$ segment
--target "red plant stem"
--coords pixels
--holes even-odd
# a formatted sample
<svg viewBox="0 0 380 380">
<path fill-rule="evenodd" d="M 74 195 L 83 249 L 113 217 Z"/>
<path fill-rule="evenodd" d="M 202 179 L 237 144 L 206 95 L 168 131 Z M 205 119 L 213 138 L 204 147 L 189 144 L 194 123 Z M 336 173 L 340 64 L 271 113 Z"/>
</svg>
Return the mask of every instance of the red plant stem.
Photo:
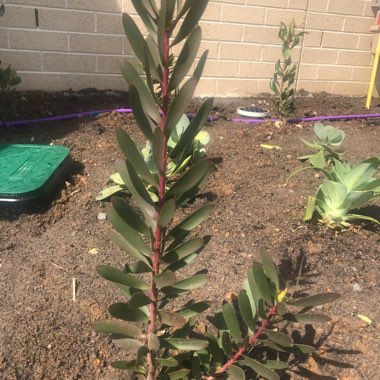
<svg viewBox="0 0 380 380">
<path fill-rule="evenodd" d="M 273 317 L 277 314 L 277 310 L 278 306 L 274 305 L 269 312 L 266 318 L 263 322 L 261 326 L 253 336 L 249 339 L 248 343 L 248 347 L 243 347 L 238 350 L 233 357 L 224 364 L 222 368 L 221 368 L 215 372 L 216 377 L 221 374 L 227 371 L 230 366 L 232 365 L 246 352 L 247 348 L 251 347 L 262 334 L 271 321 Z M 211 376 L 206 378 L 206 380 L 212 380 L 216 378 L 212 376 Z"/>
<path fill-rule="evenodd" d="M 163 69 L 162 92 L 162 103 L 161 110 L 162 112 L 160 128 L 162 133 L 163 139 L 161 158 L 161 172 L 159 176 L 158 198 L 157 219 L 159 219 L 161 210 L 164 204 L 164 200 L 166 189 L 166 177 L 167 155 L 167 139 L 165 135 L 166 120 L 170 102 L 169 79 L 169 32 L 165 30 L 164 41 L 164 56 Z M 158 314 L 157 310 L 158 296 L 158 290 L 154 281 L 154 276 L 159 275 L 160 265 L 160 258 L 162 254 L 163 244 L 163 237 L 165 229 L 157 225 L 155 231 L 155 236 L 153 258 L 153 268 L 150 286 L 150 296 L 151 300 L 150 307 L 150 322 L 148 328 L 148 346 L 150 345 L 149 338 L 156 333 L 157 327 L 157 320 Z M 147 380 L 155 380 L 156 376 L 155 353 L 151 346 L 147 357 L 148 368 L 147 375 Z"/>
</svg>

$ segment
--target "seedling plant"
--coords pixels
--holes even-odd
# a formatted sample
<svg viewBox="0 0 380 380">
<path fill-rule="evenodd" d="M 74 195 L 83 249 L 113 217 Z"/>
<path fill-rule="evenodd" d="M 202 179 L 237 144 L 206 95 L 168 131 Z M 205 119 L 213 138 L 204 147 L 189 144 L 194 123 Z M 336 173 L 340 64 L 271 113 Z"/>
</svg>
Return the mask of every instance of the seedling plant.
<svg viewBox="0 0 380 380">
<path fill-rule="evenodd" d="M 270 81 L 270 87 L 276 96 L 275 104 L 280 114 L 283 118 L 287 117 L 293 113 L 295 109 L 295 92 L 294 87 L 297 71 L 297 65 L 293 62 L 292 55 L 292 51 L 299 43 L 301 38 L 305 33 L 297 30 L 297 27 L 294 21 L 287 24 L 283 22 L 280 23 L 280 28 L 278 34 L 279 39 L 282 41 L 281 51 L 282 55 L 282 59 L 278 59 L 275 65 L 275 71 L 273 77 Z"/>
<path fill-rule="evenodd" d="M 212 106 L 212 99 L 206 100 L 179 139 L 174 149 L 170 150 L 168 146 L 177 125 L 192 97 L 205 63 L 207 52 L 202 55 L 192 74 L 188 77 L 200 44 L 201 32 L 198 22 L 207 5 L 208 0 L 188 0 L 184 2 L 161 0 L 159 9 L 153 0 L 131 0 L 150 34 L 144 38 L 131 16 L 123 14 L 123 23 L 127 37 L 145 72 L 144 80 L 131 63 L 126 62 L 122 70 L 124 77 L 129 85 L 129 92 L 136 123 L 150 142 L 155 170 L 151 171 L 132 138 L 123 130 L 117 130 L 117 139 L 125 157 L 117 163 L 117 170 L 132 196 L 132 202 L 116 197 L 112 198 L 112 209 L 107 215 L 115 230 L 111 235 L 112 240 L 130 257 L 122 270 L 104 264 L 96 268 L 100 275 L 118 287 L 126 301 L 114 303 L 108 308 L 113 319 L 95 323 L 96 331 L 111 334 L 114 343 L 136 356 L 133 360 L 122 360 L 111 363 L 115 368 L 129 371 L 150 380 L 163 379 L 246 379 L 245 371 L 249 367 L 259 377 L 271 380 L 280 379 L 276 371 L 285 369 L 287 363 L 279 357 L 313 352 L 312 347 L 294 342 L 289 327 L 292 322 L 309 324 L 329 321 L 327 316 L 310 312 L 313 307 L 337 299 L 338 293 L 328 293 L 297 299 L 291 297 L 287 288 L 281 285 L 275 263 L 265 251 L 260 251 L 260 261 L 255 261 L 249 270 L 247 279 L 235 302 L 225 302 L 211 320 L 216 333 L 202 333 L 198 331 L 195 319 L 211 306 L 211 301 L 193 300 L 190 293 L 207 282 L 207 270 L 201 270 L 188 277 L 180 270 L 196 259 L 209 241 L 209 236 L 198 237 L 194 231 L 212 212 L 212 206 L 207 203 L 194 211 L 188 204 L 204 186 L 213 169 L 212 163 L 207 158 L 202 158 L 180 175 L 168 183 L 167 169 L 172 159 L 181 156 L 205 122 Z M 170 48 L 181 43 L 182 47 L 173 70 L 169 69 Z M 144 184 L 150 183 L 158 197 L 153 201 Z M 160 83 L 161 95 L 157 96 L 155 81 Z M 186 207 L 187 216 L 181 218 L 185 210 L 180 207 Z"/>
</svg>

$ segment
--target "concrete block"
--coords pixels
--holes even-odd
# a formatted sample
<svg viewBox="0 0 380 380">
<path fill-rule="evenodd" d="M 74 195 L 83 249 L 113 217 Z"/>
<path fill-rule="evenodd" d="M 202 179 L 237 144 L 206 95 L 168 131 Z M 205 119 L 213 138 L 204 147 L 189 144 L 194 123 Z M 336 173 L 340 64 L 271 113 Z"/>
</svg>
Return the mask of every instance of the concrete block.
<svg viewBox="0 0 380 380">
<path fill-rule="evenodd" d="M 49 72 L 73 72 L 88 73 L 92 73 L 96 72 L 97 63 L 95 55 L 68 54 L 66 53 L 53 53 L 42 53 L 42 62 L 43 70 Z"/>
<path fill-rule="evenodd" d="M 216 90 L 217 96 L 224 97 L 252 96 L 258 93 L 258 82 L 254 79 L 250 80 L 246 79 L 239 80 L 235 79 L 218 79 L 216 85 Z"/>
<path fill-rule="evenodd" d="M 88 53 L 107 54 L 122 54 L 123 44 L 123 38 L 120 36 L 101 36 L 94 34 L 69 34 L 69 40 L 70 52 Z"/>
<path fill-rule="evenodd" d="M 365 1 L 361 0 L 349 0 L 351 1 L 343 0 L 333 0 L 335 1 L 330 1 L 328 5 L 327 12 L 332 13 L 347 15 L 353 15 L 362 16 L 364 11 L 365 3 Z"/>
<path fill-rule="evenodd" d="M 239 78 L 264 78 L 269 80 L 273 75 L 274 71 L 274 65 L 270 63 L 256 62 L 241 62 L 240 65 Z"/>
<path fill-rule="evenodd" d="M 213 78 L 210 78 L 202 77 L 195 91 L 195 96 L 207 97 L 211 97 L 215 96 L 216 92 L 216 85 L 217 79 Z"/>
<path fill-rule="evenodd" d="M 322 40 L 322 47 L 333 48 L 352 49 L 356 49 L 358 45 L 359 39 L 359 35 L 351 33 L 351 34 L 339 32 L 324 32 Z"/>
<path fill-rule="evenodd" d="M 317 79 L 322 81 L 329 80 L 334 81 L 332 82 L 339 81 L 350 81 L 352 77 L 352 68 L 353 67 L 349 66 L 325 65 L 327 66 L 319 66 Z"/>
<path fill-rule="evenodd" d="M 325 12 L 327 9 L 328 4 L 328 0 L 309 0 L 309 11 L 314 12 Z"/>
<path fill-rule="evenodd" d="M 337 62 L 340 65 L 363 66 L 370 66 L 372 58 L 372 54 L 369 52 L 355 51 L 351 51 L 345 50 L 347 51 L 340 51 L 339 54 Z"/>
<path fill-rule="evenodd" d="M 336 15 L 321 13 L 311 13 L 307 19 L 306 26 L 306 30 L 315 29 L 313 30 L 330 31 L 342 31 L 344 23 L 344 16 L 340 15 Z"/>
<path fill-rule="evenodd" d="M 303 63 L 316 64 L 335 64 L 337 63 L 338 55 L 338 51 L 335 49 L 323 49 L 323 50 L 316 48 L 307 48 L 305 47 L 303 51 L 302 60 Z"/>
<path fill-rule="evenodd" d="M 277 27 L 263 26 L 243 26 L 243 36 L 242 41 L 245 42 L 255 43 L 262 44 L 277 44 L 281 43 L 281 42 L 278 36 L 278 32 L 279 28 Z"/>
<path fill-rule="evenodd" d="M 1 18 L 1 24 L 0 22 L 1 27 L 16 28 L 27 28 L 31 29 L 36 28 L 35 17 L 35 13 L 34 8 L 14 6 L 10 5 L 7 5 L 6 10 L 5 16 Z"/>
<path fill-rule="evenodd" d="M 40 53 L 34 52 L 23 52 L 12 50 L 0 50 L 0 59 L 3 67 L 10 65 L 18 71 L 26 70 L 31 71 L 41 71 L 41 60 Z"/>
<path fill-rule="evenodd" d="M 125 35 L 124 30 L 122 22 L 122 18 L 121 14 L 96 13 L 96 32 L 99 33 L 106 34 L 110 34 Z"/>
<path fill-rule="evenodd" d="M 272 7 L 281 8 L 287 8 L 288 2 L 288 0 L 247 0 L 246 3 L 246 5 L 251 5 L 262 6 L 268 8 Z"/>
<path fill-rule="evenodd" d="M 208 59 L 206 63 L 203 74 L 205 77 L 210 78 L 216 77 L 219 78 L 237 78 L 239 70 L 239 61 L 228 61 L 212 60 Z M 195 66 L 198 62 L 197 60 Z"/>
<path fill-rule="evenodd" d="M 305 11 L 293 10 L 278 9 L 272 8 L 267 8 L 266 12 L 266 16 L 265 23 L 267 25 L 279 26 L 281 22 L 289 23 L 290 21 L 294 20 L 296 24 L 299 28 L 304 24 L 305 18 Z"/>
<path fill-rule="evenodd" d="M 202 28 L 202 36 L 203 40 L 208 41 L 233 41 L 240 42 L 242 37 L 242 26 L 238 25 L 231 24 L 227 24 L 213 23 L 201 21 L 200 25 Z"/>
<path fill-rule="evenodd" d="M 61 52 L 68 51 L 68 36 L 66 33 L 45 31 L 38 30 L 34 31 L 19 29 L 21 30 L 9 30 L 10 48 L 15 49 L 35 50 L 40 51 L 59 51 Z"/>
<path fill-rule="evenodd" d="M 16 4 L 25 5 L 33 7 L 40 6 L 44 7 L 59 8 L 65 8 L 65 0 L 15 0 L 7 0 L 6 2 L 7 6 L 11 4 Z"/>
<path fill-rule="evenodd" d="M 78 9 L 92 11 L 113 12 L 118 13 L 122 11 L 122 5 L 123 1 L 121 0 L 103 1 L 105 0 L 90 0 L 92 1 L 84 0 L 67 0 L 67 9 Z M 126 2 L 129 3 L 130 1 Z"/>
<path fill-rule="evenodd" d="M 220 43 L 219 59 L 245 61 L 259 60 L 261 53 L 261 46 L 259 45 L 248 44 L 230 43 Z"/>
</svg>

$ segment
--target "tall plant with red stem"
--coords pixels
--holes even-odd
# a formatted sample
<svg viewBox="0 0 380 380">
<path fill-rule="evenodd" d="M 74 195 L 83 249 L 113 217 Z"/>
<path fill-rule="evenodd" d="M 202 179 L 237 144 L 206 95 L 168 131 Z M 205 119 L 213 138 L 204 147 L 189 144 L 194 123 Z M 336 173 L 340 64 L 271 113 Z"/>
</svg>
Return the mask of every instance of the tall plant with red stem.
<svg viewBox="0 0 380 380">
<path fill-rule="evenodd" d="M 274 379 L 277 375 L 270 367 L 274 361 L 267 360 L 270 349 L 290 353 L 297 350 L 309 353 L 310 347 L 295 344 L 287 334 L 269 329 L 287 319 L 300 322 L 325 321 L 326 317 L 307 313 L 311 306 L 322 304 L 337 297 L 330 293 L 293 302 L 292 307 L 303 307 L 299 313 L 291 313 L 285 303 L 286 292 L 280 290 L 276 266 L 265 252 L 261 253 L 262 264 L 255 263 L 248 273 L 248 278 L 236 304 L 225 303 L 215 315 L 214 324 L 217 329 L 217 335 L 203 335 L 196 331 L 194 317 L 208 309 L 211 303 L 207 301 L 195 301 L 188 296 L 186 303 L 181 302 L 181 297 L 205 284 L 207 280 L 206 271 L 202 270 L 187 278 L 179 270 L 194 261 L 209 241 L 209 237 L 194 236 L 193 230 L 211 214 L 212 208 L 208 203 L 189 213 L 180 222 L 173 222 L 177 209 L 187 204 L 202 188 L 213 169 L 211 162 L 205 158 L 198 161 L 175 180 L 169 182 L 166 176 L 168 163 L 181 156 L 203 126 L 212 107 L 212 99 L 204 102 L 173 149 L 167 143 L 174 129 L 192 98 L 206 60 L 207 52 L 202 54 L 191 76 L 187 75 L 196 59 L 201 39 L 201 31 L 198 22 L 209 0 L 161 0 L 159 9 L 155 0 L 131 0 L 148 33 L 145 38 L 130 15 L 123 14 L 123 24 L 128 40 L 145 73 L 144 78 L 129 61 L 122 66 L 123 75 L 129 85 L 129 96 L 136 123 L 152 146 L 154 165 L 147 166 L 136 143 L 125 130 L 117 130 L 117 139 L 126 158 L 117 162 L 117 169 L 132 196 L 132 202 L 116 197 L 112 197 L 112 208 L 107 217 L 115 228 L 110 237 L 130 258 L 122 271 L 106 264 L 96 268 L 99 274 L 117 286 L 126 298 L 126 302 L 118 302 L 111 305 L 109 311 L 113 319 L 95 323 L 96 331 L 110 334 L 115 344 L 128 350 L 129 354 L 136 354 L 135 359 L 112 362 L 115 368 L 127 370 L 151 380 L 180 379 L 244 378 L 243 366 L 248 366 L 263 377 Z M 181 42 L 182 48 L 171 71 L 170 50 Z M 265 360 L 257 361 L 248 356 L 258 347 Z M 155 192 L 159 201 L 154 202 L 146 189 L 147 182 Z"/>
</svg>

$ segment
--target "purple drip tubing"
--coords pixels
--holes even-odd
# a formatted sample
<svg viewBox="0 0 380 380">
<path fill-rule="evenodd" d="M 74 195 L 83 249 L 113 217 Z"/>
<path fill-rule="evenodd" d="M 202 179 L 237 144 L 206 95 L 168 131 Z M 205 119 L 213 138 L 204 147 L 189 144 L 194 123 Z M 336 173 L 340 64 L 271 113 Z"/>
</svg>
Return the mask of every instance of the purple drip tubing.
<svg viewBox="0 0 380 380">
<path fill-rule="evenodd" d="M 124 108 L 119 108 L 115 109 L 108 109 L 102 110 L 81 112 L 57 116 L 42 118 L 1 122 L 0 126 L 18 126 L 35 124 L 47 122 L 68 120 L 83 117 L 93 117 L 100 114 L 113 112 L 120 113 L 133 113 L 132 109 Z M 286 121 L 293 124 L 303 122 L 309 122 L 325 120 L 333 121 L 338 120 L 363 119 L 376 118 L 380 117 L 380 114 L 355 114 L 351 115 L 342 115 L 322 116 L 299 118 L 291 118 Z M 233 118 L 226 121 L 241 123 L 262 123 L 268 120 L 273 122 L 281 119 L 247 118 Z M 215 121 L 219 119 L 219 117 L 209 117 L 207 121 Z M 190 118 L 194 115 L 188 115 Z"/>
</svg>

